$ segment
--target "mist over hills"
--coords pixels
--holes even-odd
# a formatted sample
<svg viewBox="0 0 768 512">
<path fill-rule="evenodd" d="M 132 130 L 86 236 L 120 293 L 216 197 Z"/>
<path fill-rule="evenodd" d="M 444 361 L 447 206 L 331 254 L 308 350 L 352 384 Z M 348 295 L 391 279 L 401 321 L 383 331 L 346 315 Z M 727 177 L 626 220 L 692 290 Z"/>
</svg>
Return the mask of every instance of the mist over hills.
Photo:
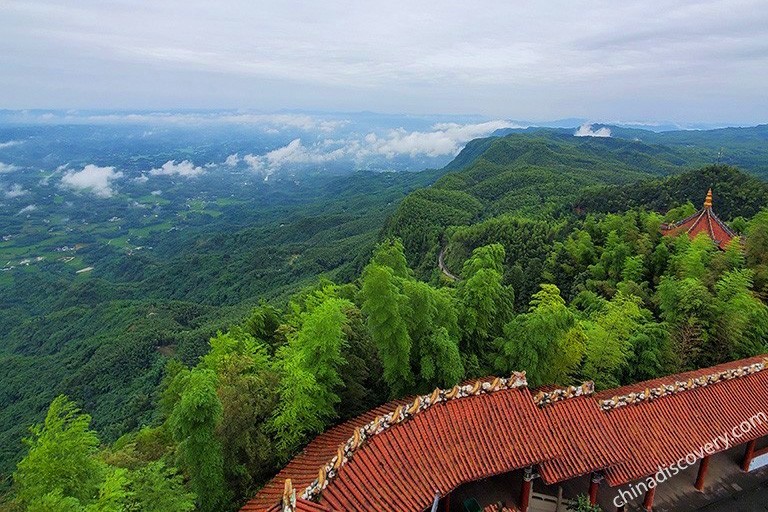
<svg viewBox="0 0 768 512">
<path fill-rule="evenodd" d="M 514 288 L 517 307 L 522 311 L 544 275 L 550 249 L 585 213 L 622 212 L 631 207 L 663 211 L 700 200 L 701 187 L 716 185 L 725 220 L 757 213 L 767 198 L 762 178 L 768 174 L 766 127 L 660 132 L 586 123 L 558 128 L 516 126 L 515 122 L 470 118 L 456 120 L 370 114 L 134 113 L 5 112 L 0 128 L 0 296 L 4 314 L 0 320 L 0 474 L 7 479 L 23 451 L 21 440 L 30 424 L 40 420 L 56 394 L 65 393 L 93 416 L 93 425 L 105 442 L 162 420 L 157 393 L 170 359 L 192 367 L 209 350 L 208 339 L 244 321 L 264 300 L 279 310 L 321 277 L 341 284 L 358 282 L 376 243 L 391 235 L 402 238 L 408 262 L 418 276 L 434 284 L 442 282 L 436 256 L 444 247 L 449 268 L 460 269 L 476 247 L 499 241 L 506 249 L 506 284 Z M 738 165 L 741 171 L 723 167 L 699 170 L 714 163 Z M 359 403 L 374 404 L 380 397 L 372 393 Z"/>
</svg>

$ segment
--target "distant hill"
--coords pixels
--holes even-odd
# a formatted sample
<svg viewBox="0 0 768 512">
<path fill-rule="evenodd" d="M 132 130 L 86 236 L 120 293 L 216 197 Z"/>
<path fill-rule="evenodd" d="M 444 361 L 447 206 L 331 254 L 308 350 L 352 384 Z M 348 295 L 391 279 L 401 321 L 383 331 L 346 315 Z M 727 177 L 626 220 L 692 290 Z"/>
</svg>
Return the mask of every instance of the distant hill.
<svg viewBox="0 0 768 512">
<path fill-rule="evenodd" d="M 582 213 L 595 213 L 599 212 L 614 213 L 637 207 L 663 212 L 690 201 L 698 208 L 703 201 L 709 188 L 713 189 L 715 210 L 719 216 L 726 220 L 739 216 L 750 217 L 768 205 L 768 183 L 732 167 L 720 165 L 705 168 L 662 179 L 651 180 L 620 186 L 605 186 L 585 191 L 571 206 L 573 210 Z"/>
<path fill-rule="evenodd" d="M 430 187 L 413 192 L 401 204 L 385 228 L 384 234 L 402 237 L 408 255 L 420 271 L 429 272 L 432 261 L 436 258 L 440 239 L 448 226 L 465 225 L 508 212 L 532 218 L 543 218 L 557 214 L 563 205 L 573 202 L 583 190 L 598 185 L 619 185 L 677 173 L 700 167 L 710 162 L 695 151 L 683 148 L 610 137 L 575 137 L 567 130 L 537 129 L 500 137 L 491 137 L 472 141 L 444 170 L 450 171 Z"/>
<path fill-rule="evenodd" d="M 602 128 L 610 129 L 611 138 L 640 142 L 651 145 L 663 145 L 674 151 L 681 152 L 704 164 L 716 163 L 736 166 L 764 178 L 768 178 L 768 124 L 751 127 L 734 127 L 706 130 L 679 130 L 659 131 L 605 124 L 592 124 L 592 130 L 596 131 Z M 531 127 L 523 129 L 501 129 L 494 132 L 494 136 L 502 137 L 507 135 L 531 133 L 567 136 L 572 136 L 578 128 L 559 128 Z M 596 139 L 591 136 L 584 139 Z"/>
</svg>

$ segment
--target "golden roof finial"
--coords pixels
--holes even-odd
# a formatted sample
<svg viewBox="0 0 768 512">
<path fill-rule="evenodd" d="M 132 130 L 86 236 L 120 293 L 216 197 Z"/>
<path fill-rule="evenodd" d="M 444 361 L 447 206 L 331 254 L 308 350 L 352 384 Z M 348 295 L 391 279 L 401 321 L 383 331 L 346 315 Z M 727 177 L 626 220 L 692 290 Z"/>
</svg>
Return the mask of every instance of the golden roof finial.
<svg viewBox="0 0 768 512">
<path fill-rule="evenodd" d="M 708 191 L 704 204 L 704 208 L 712 208 L 712 191 L 711 187 Z"/>
</svg>

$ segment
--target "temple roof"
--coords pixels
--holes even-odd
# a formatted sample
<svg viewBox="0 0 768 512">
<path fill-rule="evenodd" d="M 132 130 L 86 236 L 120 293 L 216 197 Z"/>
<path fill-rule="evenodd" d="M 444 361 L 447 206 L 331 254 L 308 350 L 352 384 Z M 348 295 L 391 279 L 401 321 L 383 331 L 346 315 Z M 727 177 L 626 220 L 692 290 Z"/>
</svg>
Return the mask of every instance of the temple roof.
<svg viewBox="0 0 768 512">
<path fill-rule="evenodd" d="M 737 236 L 726 224 L 719 219 L 713 211 L 712 191 L 710 188 L 705 199 L 702 209 L 690 216 L 680 221 L 673 224 L 663 224 L 661 227 L 662 234 L 666 236 L 673 236 L 684 232 L 688 234 L 691 239 L 695 238 L 699 233 L 705 233 L 717 244 L 720 249 L 725 250 L 729 242 Z"/>
<path fill-rule="evenodd" d="M 756 357 L 593 394 L 592 383 L 531 393 L 522 373 L 506 378 L 484 379 L 448 390 L 436 390 L 431 394 L 388 403 L 319 435 L 241 510 L 246 511 L 281 510 L 273 507 L 284 501 L 286 479 L 291 479 L 296 487 L 296 510 L 308 510 L 313 503 L 328 511 L 369 510 L 422 511 L 430 506 L 436 493 L 442 496 L 465 483 L 535 465 L 544 481 L 550 484 L 602 470 L 609 485 L 615 486 L 638 480 L 679 459 L 765 410 L 768 388 L 768 359 Z M 768 421 L 745 433 L 737 442 L 742 443 L 768 435 Z"/>
</svg>

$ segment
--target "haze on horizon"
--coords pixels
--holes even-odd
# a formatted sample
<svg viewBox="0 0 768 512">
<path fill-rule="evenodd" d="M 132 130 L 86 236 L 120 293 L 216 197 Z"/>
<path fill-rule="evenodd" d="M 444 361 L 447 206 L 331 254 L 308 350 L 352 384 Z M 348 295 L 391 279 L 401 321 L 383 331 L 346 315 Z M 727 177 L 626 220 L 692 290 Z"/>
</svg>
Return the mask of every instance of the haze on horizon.
<svg viewBox="0 0 768 512">
<path fill-rule="evenodd" d="M 247 108 L 267 110 L 290 109 L 435 114 L 479 114 L 495 118 L 542 120 L 577 116 L 605 122 L 658 122 L 740 124 L 759 124 L 768 121 L 768 96 L 765 85 L 768 62 L 768 8 L 758 0 L 678 2 L 501 2 L 472 3 L 455 1 L 403 2 L 252 2 L 83 0 L 76 2 L 29 0 L 5 0 L 0 7 L 0 108 L 152 109 L 175 108 Z"/>
</svg>

